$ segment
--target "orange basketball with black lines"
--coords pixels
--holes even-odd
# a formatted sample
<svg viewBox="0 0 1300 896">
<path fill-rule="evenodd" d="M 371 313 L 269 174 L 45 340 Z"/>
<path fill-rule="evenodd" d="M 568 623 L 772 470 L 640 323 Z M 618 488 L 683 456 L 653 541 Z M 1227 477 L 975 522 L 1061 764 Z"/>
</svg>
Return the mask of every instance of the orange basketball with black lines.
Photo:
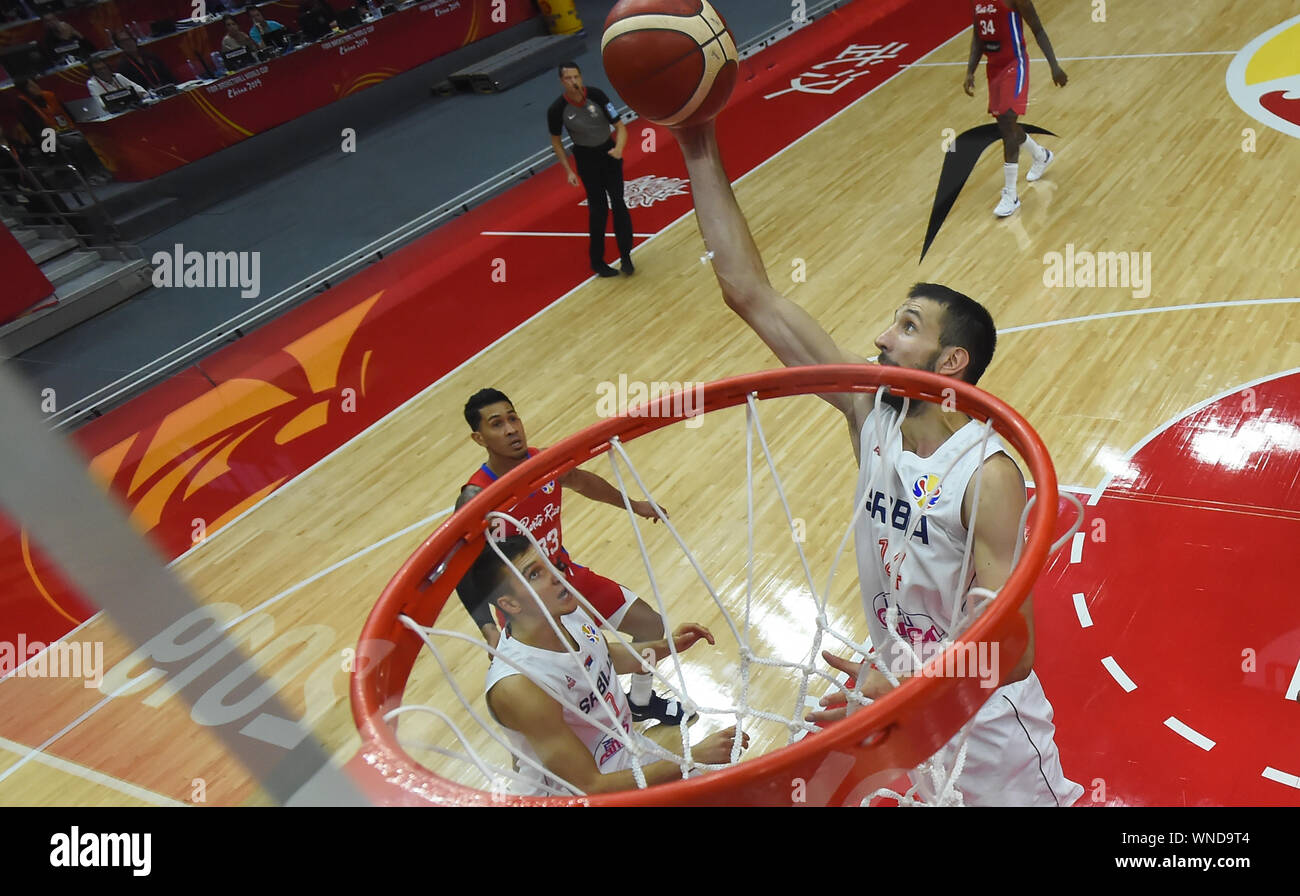
<svg viewBox="0 0 1300 896">
<path fill-rule="evenodd" d="M 620 0 L 607 16 L 602 44 L 602 60 L 610 84 L 640 117 L 668 127 L 681 127 L 708 122 L 721 112 L 734 87 L 738 71 L 738 56 L 733 38 L 720 14 L 706 0 Z"/>
</svg>

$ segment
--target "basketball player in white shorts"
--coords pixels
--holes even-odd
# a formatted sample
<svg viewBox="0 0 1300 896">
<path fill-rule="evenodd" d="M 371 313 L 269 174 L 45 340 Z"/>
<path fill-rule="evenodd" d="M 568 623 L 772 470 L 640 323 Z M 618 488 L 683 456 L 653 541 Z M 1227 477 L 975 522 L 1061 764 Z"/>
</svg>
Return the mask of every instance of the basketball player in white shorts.
<svg viewBox="0 0 1300 896">
<path fill-rule="evenodd" d="M 582 609 L 562 578 L 553 575 L 526 536 L 516 534 L 497 543 L 528 584 L 524 585 L 488 546 L 471 571 L 480 593 L 487 594 L 507 618 L 507 629 L 488 671 L 485 689 L 489 709 L 509 737 L 522 781 L 512 783 L 511 792 L 523 795 L 562 795 L 635 789 L 632 752 L 636 751 L 648 786 L 681 778 L 680 764 L 665 758 L 632 729 L 631 711 L 615 676 L 642 671 L 641 657 L 652 651 L 655 661 L 670 655 L 666 639 L 633 644 L 635 654 L 621 648 L 612 654 L 599 627 Z M 712 734 L 691 748 L 693 761 L 703 764 L 729 763 L 736 729 L 732 728 Z M 712 633 L 696 623 L 685 623 L 673 632 L 675 650 L 682 652 L 702 639 L 714 644 Z M 748 735 L 743 736 L 742 749 L 748 744 Z"/>
<path fill-rule="evenodd" d="M 897 421 L 903 400 L 887 394 L 877 412 L 873 395 L 840 393 L 821 396 L 845 415 L 854 452 L 863 468 L 859 499 L 872 478 L 867 474 L 882 464 L 888 477 L 878 477 L 866 513 L 859 517 L 855 534 L 860 583 L 872 615 L 867 621 L 877 658 L 899 677 L 912 671 L 885 626 L 888 619 L 920 654 L 926 646 L 954 640 L 971 620 L 954 621 L 952 603 L 976 586 L 997 592 L 1010 576 L 1015 549 L 1021 539 L 1020 516 L 1026 501 L 1024 479 L 1015 463 L 992 438 L 981 455 L 979 427 L 966 416 L 926 401 L 913 402 L 893 438 L 877 439 L 877 425 Z M 688 169 L 698 222 L 725 300 L 787 366 L 866 363 L 865 359 L 842 349 L 806 311 L 773 288 L 722 165 L 711 123 L 674 130 Z M 957 783 L 967 805 L 1071 805 L 1083 790 L 1063 775 L 1053 737 L 1052 710 L 1033 671 L 1033 601 L 1027 598 L 1021 609 L 1030 634 L 1026 653 L 976 714 L 970 727 L 965 767 Z M 881 364 L 925 370 L 975 384 L 992 358 L 997 332 L 987 309 L 965 295 L 935 284 L 916 284 L 876 343 Z M 863 695 L 875 699 L 894 687 L 879 670 L 826 655 L 828 663 L 858 676 Z M 975 518 L 968 581 L 960 581 L 968 520 Z M 831 721 L 846 714 L 844 706 L 808 715 L 810 721 Z M 945 474 L 951 461 L 969 447 L 963 463 Z M 952 742 L 937 757 L 951 765 Z M 983 477 L 976 508 L 974 473 Z"/>
</svg>

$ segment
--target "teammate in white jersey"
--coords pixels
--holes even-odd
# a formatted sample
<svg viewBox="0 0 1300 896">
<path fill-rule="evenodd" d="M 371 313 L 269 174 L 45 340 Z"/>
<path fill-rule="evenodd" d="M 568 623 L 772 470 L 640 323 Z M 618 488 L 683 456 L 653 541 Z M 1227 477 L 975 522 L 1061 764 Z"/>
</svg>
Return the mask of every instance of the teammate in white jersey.
<svg viewBox="0 0 1300 896">
<path fill-rule="evenodd" d="M 621 649 L 611 652 L 599 627 L 582 609 L 563 579 L 553 576 L 526 536 L 518 535 L 498 541 L 504 555 L 529 584 L 524 586 L 488 546 L 471 571 L 480 593 L 488 594 L 509 622 L 489 670 L 485 687 L 489 709 L 496 720 L 506 728 L 516 752 L 541 764 L 550 776 L 519 762 L 519 773 L 533 784 L 528 795 L 565 793 L 564 780 L 585 794 L 636 788 L 630 743 L 641 736 L 632 730 L 632 715 L 615 676 L 642 671 L 641 657 L 653 652 L 655 662 L 670 654 L 666 639 L 634 644 L 635 655 Z M 692 748 L 692 759 L 699 764 L 729 763 L 736 730 L 732 728 L 708 736 Z M 676 761 L 641 758 L 646 783 L 651 785 L 681 778 L 681 767 Z M 676 651 L 683 652 L 700 640 L 715 643 L 707 627 L 687 622 L 672 632 Z M 552 626 L 552 619 L 566 635 L 562 640 Z M 748 745 L 748 735 L 743 736 L 742 749 Z"/>
<path fill-rule="evenodd" d="M 926 660 L 925 644 L 955 639 L 971 620 L 954 620 L 952 606 L 974 585 L 996 592 L 1010 576 L 1026 499 L 1024 478 L 1016 464 L 993 439 L 979 456 L 979 433 L 969 417 L 926 401 L 912 401 L 894 442 L 876 443 L 877 423 L 885 433 L 902 408 L 902 398 L 885 394 L 882 415 L 874 412 L 874 395 L 841 393 L 821 396 L 846 417 L 853 449 L 863 467 L 859 499 L 877 448 L 891 480 L 873 496 L 855 531 L 860 583 L 872 612 L 868 625 L 876 651 L 898 678 L 914 668 L 901 660 L 884 624 L 893 607 L 901 633 Z M 726 302 L 787 366 L 866 363 L 865 359 L 841 348 L 809 313 L 774 289 L 722 165 L 712 124 L 673 130 L 687 164 L 697 219 Z M 1064 778 L 1053 739 L 1052 710 L 1033 672 L 1034 648 L 1032 602 L 1027 598 L 1021 609 L 1029 631 L 1029 648 L 972 720 L 965 768 L 957 783 L 967 805 L 1071 805 L 1082 793 L 1081 786 Z M 992 358 L 997 333 L 990 315 L 979 303 L 944 286 L 918 283 L 895 313 L 892 324 L 874 341 L 882 364 L 929 371 L 975 384 Z M 894 687 L 879 670 L 824 654 L 829 664 L 858 676 L 863 695 L 874 700 Z M 845 715 L 842 696 L 823 700 L 823 705 L 842 704 L 809 716 L 810 721 L 832 721 Z M 969 520 L 975 517 L 968 581 L 959 581 Z M 952 459 L 975 442 L 966 462 L 941 481 Z M 978 469 L 983 480 L 976 509 L 973 476 Z M 927 504 L 924 524 L 914 517 Z"/>
</svg>

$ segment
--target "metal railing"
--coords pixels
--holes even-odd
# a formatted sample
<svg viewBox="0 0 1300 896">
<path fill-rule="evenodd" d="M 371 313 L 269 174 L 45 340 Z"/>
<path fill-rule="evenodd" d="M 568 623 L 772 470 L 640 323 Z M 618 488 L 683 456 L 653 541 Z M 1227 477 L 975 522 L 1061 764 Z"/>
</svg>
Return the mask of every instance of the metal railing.
<svg viewBox="0 0 1300 896">
<path fill-rule="evenodd" d="M 74 426 L 99 415 L 155 382 L 191 364 L 197 365 L 202 358 L 274 317 L 328 289 L 392 251 L 419 238 L 549 166 L 554 153 L 548 146 L 526 157 L 479 184 L 302 279 L 135 370 L 49 416 L 55 430 Z M 824 0 L 810 4 L 804 21 L 781 23 L 737 48 L 741 59 L 746 59 L 837 8 L 847 5 L 852 0 Z M 638 117 L 624 105 L 618 110 L 623 121 L 629 123 Z M 571 150 L 571 141 L 566 135 L 563 146 Z"/>
<path fill-rule="evenodd" d="M 0 142 L 0 155 L 14 162 L 0 188 L 0 202 L 4 216 L 13 220 L 18 228 L 34 230 L 43 239 L 73 239 L 79 249 L 118 259 L 143 258 L 143 249 L 122 239 L 114 221 L 100 202 L 92 186 L 78 169 L 69 163 L 53 162 L 38 165 L 26 163 L 5 144 Z"/>
</svg>

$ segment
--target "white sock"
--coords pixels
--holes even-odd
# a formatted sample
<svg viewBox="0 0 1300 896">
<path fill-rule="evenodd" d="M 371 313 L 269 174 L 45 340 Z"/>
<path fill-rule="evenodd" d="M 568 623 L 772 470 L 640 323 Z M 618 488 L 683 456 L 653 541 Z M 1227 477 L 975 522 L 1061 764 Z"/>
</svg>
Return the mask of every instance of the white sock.
<svg viewBox="0 0 1300 896">
<path fill-rule="evenodd" d="M 652 684 L 653 676 L 649 673 L 635 673 L 631 677 L 630 700 L 638 706 L 644 706 L 649 703 L 652 691 Z"/>
<path fill-rule="evenodd" d="M 1045 160 L 1047 156 L 1047 151 L 1040 145 L 1035 142 L 1031 136 L 1026 133 L 1026 138 L 1024 146 L 1028 148 L 1035 162 L 1041 162 Z"/>
<path fill-rule="evenodd" d="M 1005 188 L 1014 195 L 1016 195 L 1018 174 L 1018 163 L 1005 163 L 1004 168 Z"/>
</svg>

